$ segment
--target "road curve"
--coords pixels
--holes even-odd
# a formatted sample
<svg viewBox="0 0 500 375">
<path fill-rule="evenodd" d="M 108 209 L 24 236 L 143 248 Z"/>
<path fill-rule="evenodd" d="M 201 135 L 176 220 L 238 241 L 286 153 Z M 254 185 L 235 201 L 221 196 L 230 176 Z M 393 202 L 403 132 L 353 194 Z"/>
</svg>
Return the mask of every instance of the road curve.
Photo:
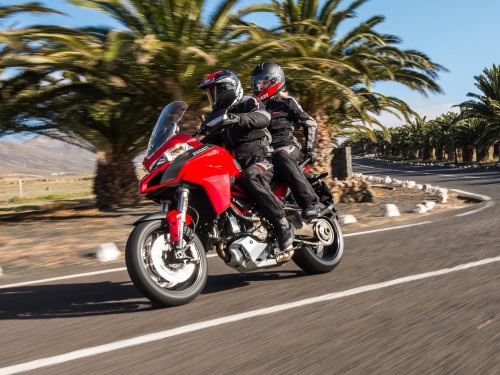
<svg viewBox="0 0 500 375">
<path fill-rule="evenodd" d="M 404 224 L 419 224 L 393 229 L 388 225 L 374 226 L 369 233 L 346 232 L 345 256 L 341 264 L 330 274 L 308 277 L 293 264 L 263 272 L 239 274 L 228 268 L 216 257 L 209 258 L 209 279 L 203 294 L 190 304 L 173 309 L 155 309 L 135 291 L 125 270 L 0 289 L 0 374 L 18 373 L 55 374 L 120 374 L 125 373 L 158 374 L 417 374 L 425 373 L 474 374 L 496 374 L 500 368 L 500 297 L 497 290 L 500 280 L 500 244 L 499 226 L 500 172 L 487 170 L 455 170 L 405 166 L 364 159 L 354 159 L 355 171 L 378 176 L 389 176 L 484 195 L 492 199 L 469 208 L 412 219 Z"/>
</svg>

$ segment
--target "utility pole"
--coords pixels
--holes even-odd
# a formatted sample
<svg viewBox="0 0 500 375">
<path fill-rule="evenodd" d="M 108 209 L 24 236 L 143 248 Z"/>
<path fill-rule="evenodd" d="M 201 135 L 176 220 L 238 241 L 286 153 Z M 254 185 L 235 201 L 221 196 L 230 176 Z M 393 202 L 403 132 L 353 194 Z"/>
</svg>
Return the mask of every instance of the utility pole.
<svg viewBox="0 0 500 375">
<path fill-rule="evenodd" d="M 23 184 L 21 176 L 19 179 L 19 194 L 20 198 L 23 198 Z"/>
</svg>

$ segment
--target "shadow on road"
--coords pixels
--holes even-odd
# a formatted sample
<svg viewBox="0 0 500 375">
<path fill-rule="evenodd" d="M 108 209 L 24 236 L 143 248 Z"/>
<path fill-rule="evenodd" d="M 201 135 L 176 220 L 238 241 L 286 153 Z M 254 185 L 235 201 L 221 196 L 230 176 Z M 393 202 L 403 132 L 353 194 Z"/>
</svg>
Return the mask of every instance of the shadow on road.
<svg viewBox="0 0 500 375">
<path fill-rule="evenodd" d="M 304 276 L 307 274 L 302 271 L 298 270 L 292 271 L 270 271 L 246 273 L 237 273 L 209 276 L 205 287 L 202 294 L 210 294 L 237 288 L 248 286 L 251 282 L 260 281 L 282 280 Z"/>
<path fill-rule="evenodd" d="M 126 283 L 100 282 L 96 283 L 69 284 L 57 285 L 29 286 L 0 290 L 0 320 L 15 319 L 38 319 L 67 318 L 136 312 L 153 309 L 152 305 L 142 297 L 130 282 Z"/>
<path fill-rule="evenodd" d="M 106 281 L 108 282 L 29 286 L 0 290 L 0 320 L 40 319 L 69 318 L 139 312 L 158 309 L 158 307 L 152 304 L 137 291 L 131 282 L 122 282 L 118 283 Z M 208 276 L 207 284 L 201 294 L 211 294 L 247 286 L 252 282 L 261 281 L 281 280 L 303 276 L 306 274 L 300 271 L 276 271 L 274 272 L 259 272 L 243 274 L 229 274 Z"/>
</svg>

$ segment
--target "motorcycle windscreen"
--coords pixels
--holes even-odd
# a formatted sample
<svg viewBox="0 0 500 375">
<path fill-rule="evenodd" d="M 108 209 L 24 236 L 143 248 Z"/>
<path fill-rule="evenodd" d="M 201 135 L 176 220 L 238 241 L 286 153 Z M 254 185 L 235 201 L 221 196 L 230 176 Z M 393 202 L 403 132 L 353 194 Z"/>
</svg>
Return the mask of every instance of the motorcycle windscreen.
<svg viewBox="0 0 500 375">
<path fill-rule="evenodd" d="M 149 158 L 164 144 L 173 136 L 175 135 L 178 128 L 177 124 L 180 120 L 188 107 L 186 103 L 181 101 L 177 101 L 169 104 L 163 109 L 157 122 L 154 128 L 148 145 L 146 157 Z"/>
</svg>

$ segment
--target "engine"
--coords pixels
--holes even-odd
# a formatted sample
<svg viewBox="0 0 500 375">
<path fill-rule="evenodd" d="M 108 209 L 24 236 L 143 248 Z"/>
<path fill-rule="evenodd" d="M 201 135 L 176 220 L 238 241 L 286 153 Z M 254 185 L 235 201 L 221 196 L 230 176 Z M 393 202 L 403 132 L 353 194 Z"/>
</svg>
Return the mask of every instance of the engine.
<svg viewBox="0 0 500 375">
<path fill-rule="evenodd" d="M 276 259 L 272 258 L 268 258 L 269 246 L 267 243 L 258 241 L 250 236 L 246 236 L 238 239 L 231 243 L 228 248 L 228 252 L 231 258 L 227 265 L 241 272 L 246 272 L 262 268 L 272 267 L 277 265 Z"/>
<path fill-rule="evenodd" d="M 240 272 L 246 272 L 264 268 L 272 267 L 289 261 L 294 254 L 294 250 L 285 253 L 275 254 L 275 250 L 273 244 L 269 237 L 269 231 L 261 221 L 257 219 L 252 223 L 242 222 L 232 215 L 228 215 L 225 224 L 225 231 L 229 236 L 225 244 L 220 243 L 217 251 L 220 257 L 225 260 L 226 264 Z M 317 248 L 329 245 L 333 243 L 335 236 L 331 223 L 327 220 L 323 218 L 318 218 L 307 223 L 302 221 L 299 215 L 297 218 L 292 215 L 287 216 L 295 227 L 295 247 L 299 248 L 303 245 L 313 246 Z"/>
<path fill-rule="evenodd" d="M 223 254 L 227 265 L 241 272 L 245 272 L 261 268 L 276 266 L 278 262 L 273 258 L 268 256 L 271 248 L 268 244 L 268 230 L 257 215 L 253 215 L 252 222 L 242 221 L 232 215 L 228 215 L 225 222 L 225 233 L 228 234 L 230 239 L 226 245 Z"/>
</svg>

